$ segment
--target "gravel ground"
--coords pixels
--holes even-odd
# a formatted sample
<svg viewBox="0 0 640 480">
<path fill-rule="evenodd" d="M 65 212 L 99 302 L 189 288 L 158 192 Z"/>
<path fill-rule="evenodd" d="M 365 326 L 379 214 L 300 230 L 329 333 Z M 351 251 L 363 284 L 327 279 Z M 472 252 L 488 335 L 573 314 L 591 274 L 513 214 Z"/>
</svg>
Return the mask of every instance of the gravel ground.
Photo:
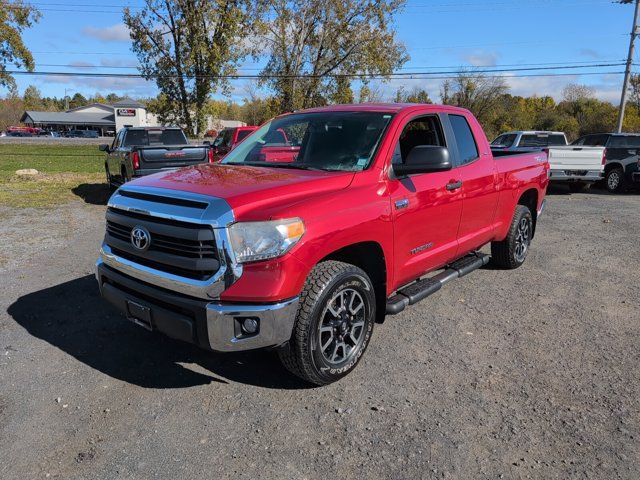
<svg viewBox="0 0 640 480">
<path fill-rule="evenodd" d="M 217 356 L 146 331 L 130 323 L 100 300 L 92 271 L 103 228 L 104 207 L 79 200 L 53 210 L 0 210 L 3 265 L 0 275 L 0 479 L 61 478 L 96 479 L 133 478 L 379 478 L 412 479 L 541 478 L 640 479 L 640 274 L 638 250 L 640 195 L 551 194 L 529 258 L 521 269 L 509 272 L 484 269 L 451 284 L 427 300 L 375 327 L 373 341 L 358 368 L 342 381 L 324 388 L 309 388 L 287 374 L 270 351 Z"/>
</svg>

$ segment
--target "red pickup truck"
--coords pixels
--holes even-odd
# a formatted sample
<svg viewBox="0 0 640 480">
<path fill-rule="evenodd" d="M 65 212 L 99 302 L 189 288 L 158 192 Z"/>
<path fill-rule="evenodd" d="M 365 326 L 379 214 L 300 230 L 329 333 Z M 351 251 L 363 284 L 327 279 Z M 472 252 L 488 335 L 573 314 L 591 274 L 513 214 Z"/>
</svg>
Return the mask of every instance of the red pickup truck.
<svg viewBox="0 0 640 480">
<path fill-rule="evenodd" d="M 335 381 L 354 369 L 370 341 L 374 324 L 429 296 L 447 283 L 491 262 L 508 270 L 524 263 L 544 204 L 549 168 L 545 152 L 493 156 L 485 134 L 470 112 L 455 107 L 411 104 L 374 104 L 324 107 L 282 115 L 260 127 L 226 156 L 221 164 L 199 165 L 137 179 L 121 187 L 110 199 L 106 215 L 106 233 L 97 264 L 97 277 L 102 295 L 140 326 L 216 351 L 224 352 L 273 347 L 289 371 L 318 386 Z M 491 242 L 491 258 L 477 251 L 480 247 Z"/>
</svg>

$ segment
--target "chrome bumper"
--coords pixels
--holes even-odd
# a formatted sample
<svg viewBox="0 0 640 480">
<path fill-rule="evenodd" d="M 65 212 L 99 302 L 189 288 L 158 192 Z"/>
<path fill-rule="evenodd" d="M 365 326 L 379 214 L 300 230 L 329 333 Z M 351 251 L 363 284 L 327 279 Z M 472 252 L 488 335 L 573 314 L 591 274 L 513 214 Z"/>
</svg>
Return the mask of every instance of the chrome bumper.
<svg viewBox="0 0 640 480">
<path fill-rule="evenodd" d="M 280 345 L 288 341 L 291 337 L 298 305 L 298 297 L 280 303 L 261 305 L 235 305 L 211 303 L 207 305 L 207 329 L 210 348 L 215 351 L 224 352 L 239 351 Z M 242 334 L 241 321 L 247 318 L 257 319 L 259 323 L 259 329 L 256 334 L 249 336 Z"/>
<path fill-rule="evenodd" d="M 271 304 L 233 304 L 192 299 L 180 296 L 171 291 L 161 290 L 154 286 L 142 284 L 136 280 L 108 267 L 100 258 L 96 264 L 96 276 L 98 280 L 101 295 L 133 322 L 149 330 L 156 330 L 171 337 L 197 345 L 218 352 L 231 352 L 278 346 L 290 340 L 295 320 L 299 301 L 298 297 Z M 248 335 L 242 328 L 242 322 L 248 318 L 256 320 L 258 324 L 257 332 Z M 132 309 L 132 305 L 139 311 L 146 310 L 146 319 L 139 318 Z"/>
<path fill-rule="evenodd" d="M 97 263 L 103 263 L 108 266 L 127 275 L 147 283 L 176 292 L 197 298 L 210 299 L 218 298 L 221 293 L 231 284 L 226 276 L 227 270 L 225 266 L 221 267 L 219 271 L 209 279 L 202 281 L 176 275 L 148 267 L 121 257 L 113 253 L 110 247 L 103 244 L 100 250 L 100 256 Z"/>
<path fill-rule="evenodd" d="M 602 180 L 603 176 L 603 171 L 587 171 L 585 175 L 577 175 L 567 174 L 565 170 L 555 170 L 550 170 L 550 175 L 549 179 L 552 181 L 573 182 L 596 182 Z"/>
</svg>

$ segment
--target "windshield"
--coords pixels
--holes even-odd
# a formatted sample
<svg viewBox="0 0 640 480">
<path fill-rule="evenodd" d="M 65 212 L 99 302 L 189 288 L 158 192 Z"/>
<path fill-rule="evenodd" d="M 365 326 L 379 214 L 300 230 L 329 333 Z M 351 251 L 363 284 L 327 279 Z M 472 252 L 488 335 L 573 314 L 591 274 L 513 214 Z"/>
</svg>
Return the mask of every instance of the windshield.
<svg viewBox="0 0 640 480">
<path fill-rule="evenodd" d="M 294 114 L 277 118 L 261 127 L 227 155 L 222 163 L 266 166 L 276 168 L 290 168 L 347 171 L 361 171 L 368 167 L 392 115 L 387 113 L 373 112 L 319 112 Z"/>
<path fill-rule="evenodd" d="M 564 135 L 556 134 L 550 134 L 541 133 L 537 134 L 526 134 L 522 135 L 519 145 L 521 147 L 538 147 L 557 146 L 566 145 L 566 141 Z"/>
<path fill-rule="evenodd" d="M 516 134 L 503 134 L 496 138 L 491 144 L 492 146 L 496 146 L 511 147 L 513 144 L 517 136 Z"/>
<path fill-rule="evenodd" d="M 144 130 L 129 130 L 126 135 L 124 145 L 125 147 L 140 146 L 151 146 L 174 145 L 187 145 L 188 142 L 184 134 L 181 130 L 175 129 Z"/>
</svg>

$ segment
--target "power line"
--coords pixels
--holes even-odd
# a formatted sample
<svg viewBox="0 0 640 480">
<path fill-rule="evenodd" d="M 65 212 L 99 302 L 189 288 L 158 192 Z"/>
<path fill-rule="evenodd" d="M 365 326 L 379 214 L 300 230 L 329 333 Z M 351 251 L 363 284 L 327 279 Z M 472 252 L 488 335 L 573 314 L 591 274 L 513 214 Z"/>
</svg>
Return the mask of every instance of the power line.
<svg viewBox="0 0 640 480">
<path fill-rule="evenodd" d="M 606 60 L 559 62 L 525 63 L 505 64 L 499 64 L 483 67 L 472 65 L 460 65 L 462 64 L 443 66 L 419 66 L 415 65 L 406 67 L 401 67 L 397 70 L 416 69 L 458 69 L 467 68 L 471 69 L 480 68 L 494 68 L 544 66 L 559 68 L 565 68 L 565 66 L 580 65 L 588 68 L 593 64 L 615 62 L 615 64 L 624 64 L 624 60 L 620 59 L 614 59 L 612 60 Z M 63 64 L 36 63 L 38 67 L 60 67 L 73 68 L 96 69 L 123 69 L 134 70 L 139 69 L 142 65 L 115 65 L 111 66 L 107 65 L 97 65 L 89 64 L 85 65 Z M 238 70 L 245 71 L 258 71 L 263 70 L 263 67 L 242 67 Z M 442 72 L 433 72 L 437 74 Z M 419 72 L 422 73 L 429 73 L 427 72 Z"/>
<path fill-rule="evenodd" d="M 387 75 L 381 74 L 355 73 L 347 73 L 320 75 L 301 74 L 297 75 L 270 75 L 248 74 L 220 75 L 179 75 L 175 74 L 159 75 L 150 75 L 146 76 L 141 74 L 124 73 L 85 72 L 35 71 L 31 72 L 15 70 L 5 72 L 14 75 L 41 76 L 53 76 L 107 78 L 140 78 L 144 79 L 167 78 L 180 78 L 193 79 L 202 78 L 235 80 L 242 79 L 285 78 L 343 78 L 395 79 L 416 77 L 438 78 L 434 76 L 469 74 L 467 75 L 482 74 L 507 73 L 558 70 L 575 70 L 589 68 L 601 68 L 623 66 L 625 63 L 600 63 L 602 64 L 537 67 L 513 68 L 501 68 L 456 70 L 437 72 L 393 72 Z M 577 72 L 560 74 L 556 72 L 547 76 L 557 76 L 561 75 L 570 76 L 590 74 L 618 73 L 616 72 Z"/>
</svg>

